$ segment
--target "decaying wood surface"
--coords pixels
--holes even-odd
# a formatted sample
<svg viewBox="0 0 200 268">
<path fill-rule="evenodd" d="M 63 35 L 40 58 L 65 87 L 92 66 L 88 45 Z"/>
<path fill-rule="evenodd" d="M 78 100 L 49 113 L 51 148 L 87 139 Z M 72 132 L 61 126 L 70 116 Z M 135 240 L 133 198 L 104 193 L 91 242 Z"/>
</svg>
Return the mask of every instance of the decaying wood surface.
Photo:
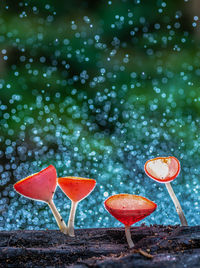
<svg viewBox="0 0 200 268">
<path fill-rule="evenodd" d="M 124 228 L 88 229 L 76 230 L 76 237 L 72 238 L 54 230 L 38 231 L 0 231 L 0 267 L 72 267 L 76 268 L 97 267 L 101 268 L 106 267 L 123 267 L 127 268 L 132 267 L 141 267 L 163 268 L 167 267 L 174 268 L 181 268 L 185 267 L 192 268 L 200 268 L 200 226 L 189 227 L 171 226 L 165 226 L 155 225 L 150 227 L 144 226 L 131 228 L 132 238 L 135 244 L 135 249 L 129 249 L 126 242 Z M 142 249 L 147 255 L 141 253 L 137 249 Z"/>
</svg>

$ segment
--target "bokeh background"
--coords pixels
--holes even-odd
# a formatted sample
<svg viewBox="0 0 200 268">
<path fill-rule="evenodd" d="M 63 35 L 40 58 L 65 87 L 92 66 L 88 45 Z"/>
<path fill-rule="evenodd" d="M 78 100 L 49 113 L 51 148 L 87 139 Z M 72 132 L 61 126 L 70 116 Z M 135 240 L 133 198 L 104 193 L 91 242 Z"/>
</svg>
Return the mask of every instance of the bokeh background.
<svg viewBox="0 0 200 268">
<path fill-rule="evenodd" d="M 181 203 L 190 226 L 200 224 L 200 152 L 199 148 L 200 140 L 199 130 L 200 120 L 200 0 L 148 0 L 116 0 L 102 1 L 88 0 L 52 1 L 48 0 L 16 1 L 1 1 L 0 8 L 0 229 L 36 229 L 57 228 L 55 221 L 47 205 L 24 198 L 14 192 L 13 186 L 15 182 L 52 164 L 56 167 L 59 176 L 70 175 L 95 178 L 97 182 L 96 188 L 89 197 L 79 204 L 75 226 L 80 228 L 122 226 L 104 210 L 103 201 L 112 194 L 127 192 L 145 196 L 158 204 L 158 210 L 141 222 L 148 224 L 179 224 L 179 218 L 164 186 L 153 181 L 145 175 L 143 167 L 146 160 L 152 157 L 174 155 L 181 161 L 181 173 L 172 185 Z M 54 199 L 63 218 L 67 221 L 71 204 L 58 187 Z"/>
</svg>

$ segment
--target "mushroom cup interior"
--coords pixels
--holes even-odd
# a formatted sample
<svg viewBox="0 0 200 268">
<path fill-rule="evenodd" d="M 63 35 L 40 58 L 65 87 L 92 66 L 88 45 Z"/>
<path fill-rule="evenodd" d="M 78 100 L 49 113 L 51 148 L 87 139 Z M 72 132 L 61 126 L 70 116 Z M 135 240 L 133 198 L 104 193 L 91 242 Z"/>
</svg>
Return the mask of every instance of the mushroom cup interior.
<svg viewBox="0 0 200 268">
<path fill-rule="evenodd" d="M 175 179 L 178 175 L 180 171 L 180 164 L 178 160 L 174 157 L 160 157 L 149 160 L 145 164 L 145 171 L 148 176 L 153 179 L 159 182 L 164 183 L 169 182 Z"/>
</svg>

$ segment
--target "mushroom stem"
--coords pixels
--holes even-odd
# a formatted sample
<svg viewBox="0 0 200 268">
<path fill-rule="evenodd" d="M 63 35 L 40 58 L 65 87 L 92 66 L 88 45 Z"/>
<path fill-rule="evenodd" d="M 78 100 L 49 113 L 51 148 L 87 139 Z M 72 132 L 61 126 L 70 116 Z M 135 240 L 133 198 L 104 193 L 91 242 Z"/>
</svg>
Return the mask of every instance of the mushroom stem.
<svg viewBox="0 0 200 268">
<path fill-rule="evenodd" d="M 166 187 L 173 202 L 175 206 L 177 212 L 181 222 L 182 227 L 183 226 L 188 226 L 188 224 L 183 211 L 179 202 L 174 192 L 170 183 L 165 183 Z"/>
<path fill-rule="evenodd" d="M 69 236 L 73 237 L 75 236 L 74 231 L 74 224 L 76 211 L 78 203 L 78 202 L 71 201 L 71 207 L 70 214 L 68 222 L 68 232 Z"/>
<path fill-rule="evenodd" d="M 52 199 L 48 202 L 48 204 L 54 216 L 59 227 L 61 232 L 65 233 L 63 234 L 68 234 L 68 229 L 64 221 L 58 211 Z"/>
<path fill-rule="evenodd" d="M 127 241 L 128 242 L 129 248 L 133 248 L 134 246 L 134 244 L 132 240 L 130 230 L 130 226 L 125 226 L 125 233 Z"/>
</svg>

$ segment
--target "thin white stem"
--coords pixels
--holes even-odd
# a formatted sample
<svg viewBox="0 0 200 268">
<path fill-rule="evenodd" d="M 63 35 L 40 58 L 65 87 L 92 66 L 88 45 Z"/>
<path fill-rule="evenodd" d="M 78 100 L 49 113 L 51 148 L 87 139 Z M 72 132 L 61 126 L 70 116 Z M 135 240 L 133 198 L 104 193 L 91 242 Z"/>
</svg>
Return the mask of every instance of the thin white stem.
<svg viewBox="0 0 200 268">
<path fill-rule="evenodd" d="M 165 183 L 167 189 L 175 206 L 177 212 L 181 222 L 182 227 L 183 226 L 188 226 L 188 224 L 183 211 L 179 202 L 174 192 L 170 183 Z"/>
<path fill-rule="evenodd" d="M 68 232 L 69 236 L 73 237 L 75 236 L 74 231 L 74 224 L 76 211 L 78 203 L 79 202 L 76 202 L 72 201 L 71 203 L 71 207 L 70 214 L 68 222 Z"/>
<path fill-rule="evenodd" d="M 59 227 L 61 232 L 65 233 L 63 234 L 68 234 L 68 229 L 64 221 L 58 211 L 52 199 L 48 202 L 48 204 L 54 216 Z"/>
<path fill-rule="evenodd" d="M 125 233 L 127 241 L 128 242 L 129 248 L 133 248 L 134 246 L 134 244 L 132 240 L 130 230 L 130 226 L 125 226 Z"/>
</svg>

